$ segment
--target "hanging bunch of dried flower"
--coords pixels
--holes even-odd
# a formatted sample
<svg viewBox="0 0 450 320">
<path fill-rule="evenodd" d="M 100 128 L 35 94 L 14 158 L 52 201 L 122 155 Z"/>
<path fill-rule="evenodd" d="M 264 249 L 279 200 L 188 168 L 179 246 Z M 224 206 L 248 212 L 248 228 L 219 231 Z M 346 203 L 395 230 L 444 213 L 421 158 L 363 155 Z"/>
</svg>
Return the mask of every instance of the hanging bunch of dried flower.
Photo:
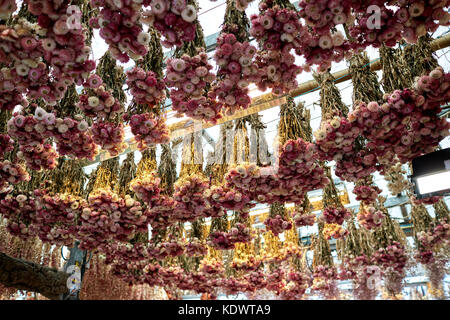
<svg viewBox="0 0 450 320">
<path fill-rule="evenodd" d="M 314 271 L 313 277 L 314 277 L 311 290 L 319 292 L 326 300 L 339 298 L 339 293 L 336 282 L 337 276 L 337 271 L 334 265 L 329 242 L 325 239 L 323 234 L 324 230 L 324 226 L 323 222 L 318 222 L 318 235 L 313 237 L 311 246 L 313 249 L 314 253 L 312 266 Z"/>
<path fill-rule="evenodd" d="M 236 110 L 248 108 L 251 102 L 248 86 L 251 81 L 254 80 L 257 69 L 252 66 L 254 56 L 257 48 L 250 44 L 248 31 L 249 21 L 244 11 L 238 11 L 233 0 L 227 0 L 227 4 L 224 21 L 221 32 L 217 40 L 217 48 L 214 55 L 214 59 L 219 68 L 216 79 L 208 95 L 211 99 L 217 99 L 223 106 L 225 115 L 232 115 Z"/>
<path fill-rule="evenodd" d="M 373 244 L 375 251 L 371 258 L 371 262 L 375 265 L 379 266 L 382 270 L 384 281 L 384 287 L 387 297 L 394 299 L 397 299 L 401 294 L 403 287 L 403 280 L 406 274 L 406 269 L 408 261 L 408 257 L 406 251 L 406 237 L 401 229 L 399 224 L 391 218 L 387 210 L 383 204 L 386 198 L 380 196 L 377 203 L 375 206 L 376 209 L 380 210 L 384 213 L 385 217 L 381 227 L 374 230 L 373 235 Z"/>
<path fill-rule="evenodd" d="M 215 79 L 215 75 L 212 71 L 213 67 L 208 61 L 208 57 L 205 51 L 206 45 L 204 41 L 202 28 L 198 21 L 199 20 L 195 20 L 196 30 L 195 39 L 185 43 L 180 47 L 175 50 L 174 57 L 167 60 L 167 64 L 165 80 L 166 85 L 170 90 L 170 97 L 172 104 L 172 109 L 177 112 L 177 117 L 187 116 L 197 120 L 202 120 L 214 123 L 222 117 L 221 112 L 222 105 L 214 99 L 209 98 L 207 93 L 211 85 Z"/>
<path fill-rule="evenodd" d="M 150 27 L 149 32 L 150 36 L 149 51 L 142 59 L 136 62 L 136 66 L 126 73 L 127 76 L 126 83 L 133 97 L 133 101 L 127 110 L 124 120 L 130 122 L 131 130 L 138 144 L 138 149 L 142 151 L 146 148 L 155 144 L 168 143 L 170 139 L 168 128 L 167 128 L 163 105 L 166 97 L 166 90 L 163 75 L 163 53 L 158 32 Z"/>
<path fill-rule="evenodd" d="M 413 225 L 414 237 L 417 247 L 417 251 L 415 258 L 424 265 L 430 280 L 430 291 L 431 295 L 437 298 L 441 298 L 444 294 L 443 287 L 443 282 L 446 272 L 446 265 L 449 256 L 448 243 L 449 224 L 448 223 L 448 209 L 443 201 L 441 200 L 433 205 L 435 211 L 435 219 L 430 216 L 424 204 L 412 202 L 411 216 Z"/>
</svg>

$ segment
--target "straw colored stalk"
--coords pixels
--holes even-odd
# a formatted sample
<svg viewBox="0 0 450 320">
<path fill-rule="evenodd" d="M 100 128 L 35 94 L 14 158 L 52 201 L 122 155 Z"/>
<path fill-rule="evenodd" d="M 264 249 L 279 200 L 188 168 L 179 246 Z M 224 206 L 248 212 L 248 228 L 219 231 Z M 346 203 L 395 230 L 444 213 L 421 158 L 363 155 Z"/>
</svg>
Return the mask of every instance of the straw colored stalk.
<svg viewBox="0 0 450 320">
<path fill-rule="evenodd" d="M 382 68 L 382 78 L 381 82 L 385 93 L 391 93 L 396 90 L 402 90 L 408 87 L 412 82 L 411 74 L 407 66 L 402 58 L 402 49 L 395 49 L 382 46 L 379 51 Z"/>
<path fill-rule="evenodd" d="M 102 188 L 108 190 L 112 191 L 117 179 L 119 171 L 119 158 L 117 157 L 115 158 L 109 159 L 102 162 L 99 166 L 96 171 L 95 177 L 95 181 L 92 188 L 92 191 Z"/>
<path fill-rule="evenodd" d="M 326 166 L 324 166 L 325 172 L 330 182 L 330 183 L 326 185 L 323 189 L 323 195 L 322 200 L 323 204 L 323 208 L 332 207 L 338 208 L 342 208 L 343 206 L 339 196 L 338 191 L 333 181 L 331 174 L 331 168 Z"/>
<path fill-rule="evenodd" d="M 249 31 L 250 23 L 245 11 L 241 11 L 237 10 L 235 4 L 235 0 L 226 0 L 226 8 L 222 30 L 222 32 L 231 33 L 235 35 L 237 40 L 240 42 L 249 41 Z"/>
<path fill-rule="evenodd" d="M 249 160 L 251 163 L 255 163 L 259 166 L 263 166 L 269 164 L 271 155 L 268 150 L 268 145 L 265 133 L 266 126 L 262 123 L 260 115 L 256 113 L 248 116 L 248 120 L 250 124 L 251 129 L 250 136 L 250 151 Z"/>
<path fill-rule="evenodd" d="M 135 158 L 133 152 L 128 153 L 126 159 L 122 163 L 116 185 L 115 186 L 115 190 L 118 195 L 125 198 L 125 195 L 133 195 L 133 193 L 130 189 L 130 182 L 136 177 L 137 167 L 135 163 Z"/>
<path fill-rule="evenodd" d="M 250 145 L 246 123 L 248 121 L 247 117 L 235 120 L 234 139 L 232 158 L 232 162 L 235 164 L 240 164 L 249 161 L 249 153 Z"/>
<path fill-rule="evenodd" d="M 203 154 L 203 150 L 201 140 L 197 143 L 193 133 L 185 136 L 183 140 L 182 159 L 180 173 L 180 178 L 202 173 Z M 199 148 L 196 151 L 196 145 Z M 200 133 L 195 133 L 196 134 Z"/>
<path fill-rule="evenodd" d="M 228 150 L 232 150 L 233 144 L 233 140 L 231 136 L 226 133 L 231 132 L 234 124 L 230 121 L 220 125 L 220 132 L 218 140 L 215 145 L 214 152 L 210 153 L 207 165 L 205 169 L 205 174 L 210 177 L 212 184 L 218 185 L 223 183 L 224 177 L 228 170 L 228 163 L 231 156 Z"/>
<path fill-rule="evenodd" d="M 360 102 L 368 103 L 372 101 L 382 101 L 383 96 L 376 73 L 370 69 L 370 60 L 366 52 L 365 52 L 352 56 L 349 60 L 350 63 L 349 70 L 352 77 L 353 91 L 353 104 L 356 105 Z"/>
<path fill-rule="evenodd" d="M 410 73 L 411 77 L 410 78 L 411 82 L 408 86 L 412 87 L 414 78 L 427 74 L 439 66 L 438 62 L 434 56 L 433 58 L 433 51 L 431 47 L 431 41 L 434 39 L 428 34 L 424 36 L 419 38 L 417 44 L 408 45 L 403 49 L 403 53 L 402 57 L 404 64 L 408 69 Z"/>
<path fill-rule="evenodd" d="M 385 208 L 383 204 L 386 198 L 382 197 L 379 197 L 377 202 L 375 208 L 382 211 L 385 216 L 381 227 L 374 230 L 373 234 L 375 243 L 374 244 L 374 249 L 385 248 L 388 246 L 394 241 L 396 241 L 406 246 L 406 237 L 400 226 L 397 221 L 393 220 L 390 216 L 387 209 Z"/>
<path fill-rule="evenodd" d="M 53 170 L 45 172 L 44 176 L 42 176 L 42 181 L 48 181 L 46 188 L 49 192 L 55 193 L 70 194 L 78 196 L 82 196 L 85 183 L 87 177 L 83 170 L 84 162 L 86 161 L 72 160 L 68 160 L 60 159 L 57 167 Z"/>
<path fill-rule="evenodd" d="M 443 198 L 436 203 L 432 205 L 435 211 L 436 219 L 437 221 L 441 221 L 445 220 L 450 221 L 450 213 L 449 209 L 446 204 Z"/>
<path fill-rule="evenodd" d="M 160 164 L 158 168 L 158 174 L 161 179 L 161 183 L 160 185 L 162 193 L 168 195 L 172 195 L 174 191 L 174 184 L 176 180 L 177 176 L 176 169 L 176 164 L 172 158 L 172 150 L 169 144 L 161 144 L 162 150 L 160 161 Z"/>
<path fill-rule="evenodd" d="M 346 117 L 349 111 L 348 108 L 342 101 L 340 92 L 335 83 L 335 79 L 331 73 L 328 71 L 321 74 L 313 73 L 313 78 L 321 85 L 320 92 L 320 104 L 322 115 L 322 121 L 329 120 L 336 116 L 342 116 Z"/>
<path fill-rule="evenodd" d="M 324 223 L 319 221 L 318 226 L 318 236 L 313 235 L 312 240 L 312 247 L 314 252 L 313 257 L 313 261 L 312 265 L 314 269 L 321 265 L 326 266 L 333 267 L 334 265 L 330 247 L 329 243 L 324 237 L 323 235 Z"/>
</svg>

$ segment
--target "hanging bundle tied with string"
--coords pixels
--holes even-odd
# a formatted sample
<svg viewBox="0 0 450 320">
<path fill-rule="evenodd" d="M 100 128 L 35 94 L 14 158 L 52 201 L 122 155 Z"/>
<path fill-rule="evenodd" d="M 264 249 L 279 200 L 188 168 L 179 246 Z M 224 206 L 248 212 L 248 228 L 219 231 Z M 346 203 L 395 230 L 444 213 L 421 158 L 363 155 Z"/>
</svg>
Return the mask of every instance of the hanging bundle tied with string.
<svg viewBox="0 0 450 320">
<path fill-rule="evenodd" d="M 166 97 L 165 86 L 163 79 L 163 53 L 159 34 L 154 28 L 149 29 L 150 36 L 149 51 L 142 59 L 137 62 L 135 67 L 127 71 L 127 76 L 126 83 L 133 98 L 133 100 L 123 120 L 129 121 L 132 132 L 138 144 L 138 149 L 142 151 L 148 147 L 157 144 L 168 143 L 170 138 L 163 109 L 164 102 Z"/>
<path fill-rule="evenodd" d="M 208 57 L 205 51 L 206 45 L 203 36 L 203 30 L 198 20 L 195 20 L 196 29 L 195 40 L 186 42 L 180 47 L 175 50 L 174 58 L 168 58 L 167 63 L 165 82 L 170 91 L 170 98 L 172 102 L 172 109 L 177 112 L 176 117 L 188 116 L 196 120 L 202 120 L 214 123 L 222 117 L 221 110 L 222 105 L 214 99 L 209 98 L 207 94 L 210 86 L 215 79 L 215 75 L 212 71 L 213 67 L 208 61 Z"/>
</svg>

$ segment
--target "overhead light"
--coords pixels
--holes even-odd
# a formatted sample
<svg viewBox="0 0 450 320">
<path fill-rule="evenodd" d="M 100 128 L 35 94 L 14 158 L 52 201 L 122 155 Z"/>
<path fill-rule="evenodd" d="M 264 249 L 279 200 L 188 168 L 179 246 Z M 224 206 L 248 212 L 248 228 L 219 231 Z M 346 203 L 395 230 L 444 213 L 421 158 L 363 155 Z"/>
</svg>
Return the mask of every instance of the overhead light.
<svg viewBox="0 0 450 320">
<path fill-rule="evenodd" d="M 411 177 L 411 181 L 414 186 L 414 191 L 416 195 L 416 198 L 421 199 L 436 196 L 442 196 L 450 194 L 450 148 L 447 148 L 413 159 L 412 164 L 413 175 Z"/>
</svg>

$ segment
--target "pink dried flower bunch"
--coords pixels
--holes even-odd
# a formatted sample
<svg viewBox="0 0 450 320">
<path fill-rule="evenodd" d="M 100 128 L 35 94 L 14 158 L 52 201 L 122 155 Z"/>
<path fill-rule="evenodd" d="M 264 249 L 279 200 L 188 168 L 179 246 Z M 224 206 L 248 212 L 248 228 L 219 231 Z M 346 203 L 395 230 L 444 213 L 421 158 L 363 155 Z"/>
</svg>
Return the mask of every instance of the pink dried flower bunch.
<svg viewBox="0 0 450 320">
<path fill-rule="evenodd" d="M 299 19 L 299 15 L 296 11 L 285 8 L 281 8 L 277 5 L 276 5 L 269 9 L 267 3 L 260 3 L 260 15 L 252 15 L 250 18 L 252 26 L 249 33 L 261 44 L 260 50 L 270 51 L 275 50 L 284 51 L 284 47 L 286 46 L 290 47 L 290 45 L 298 35 L 303 27 L 302 26 Z"/>
<path fill-rule="evenodd" d="M 231 227 L 228 233 L 229 233 L 229 237 L 230 241 L 236 243 L 240 242 L 241 243 L 245 243 L 251 241 L 252 237 L 251 231 L 249 227 L 242 223 L 237 223 L 232 227 Z"/>
<path fill-rule="evenodd" d="M 6 230 L 12 235 L 26 241 L 32 238 L 36 235 L 36 230 L 32 223 L 36 208 L 35 205 L 35 200 L 32 194 L 18 194 L 17 196 L 7 195 L 6 198 L 0 201 L 0 212 L 3 217 L 7 219 L 7 223 Z"/>
<path fill-rule="evenodd" d="M 288 220 L 280 215 L 276 215 L 275 217 L 271 217 L 267 218 L 264 222 L 266 229 L 272 231 L 272 233 L 276 236 L 277 236 L 281 233 L 292 228 L 292 223 Z"/>
<path fill-rule="evenodd" d="M 442 196 L 434 196 L 426 198 L 421 199 L 417 199 L 413 196 L 412 195 L 411 200 L 412 202 L 417 205 L 421 204 L 430 205 L 436 203 L 442 199 Z"/>
<path fill-rule="evenodd" d="M 45 143 L 46 144 L 26 145 L 20 145 L 19 150 L 17 153 L 17 158 L 25 160 L 27 167 L 31 169 L 36 171 L 47 170 L 52 170 L 56 168 L 58 155 L 51 144 Z"/>
<path fill-rule="evenodd" d="M 69 6 L 70 2 L 66 1 L 62 3 L 53 3 L 57 11 L 50 10 L 45 12 L 47 8 L 50 8 L 47 1 L 30 1 L 29 4 L 34 3 L 33 7 L 34 11 L 29 7 L 31 13 L 38 16 L 38 25 L 46 31 L 41 34 L 43 34 L 40 46 L 44 60 L 51 66 L 51 73 L 54 78 L 58 80 L 66 78 L 70 81 L 69 85 L 74 82 L 78 85 L 83 85 L 91 71 L 95 70 L 96 64 L 94 60 L 88 59 L 92 49 L 86 44 L 87 37 L 86 35 L 87 29 L 81 24 L 82 14 L 78 6 L 74 5 Z M 45 2 L 39 5 L 39 2 Z M 46 8 L 40 5 L 46 6 Z"/>
<path fill-rule="evenodd" d="M 249 291 L 249 284 L 244 280 L 239 280 L 232 276 L 231 277 L 220 279 L 220 287 L 224 290 L 225 294 L 230 295 L 234 295 L 243 292 Z"/>
<path fill-rule="evenodd" d="M 27 171 L 25 166 L 24 166 L 18 162 L 13 163 L 9 160 L 0 161 L 0 189 L 2 189 L 9 184 L 17 184 L 21 182 L 29 181 L 30 177 Z"/>
<path fill-rule="evenodd" d="M 176 203 L 172 214 L 174 219 L 180 221 L 193 221 L 201 217 L 203 217 L 207 208 L 207 204 L 203 195 L 205 191 L 209 186 L 208 182 L 205 178 L 194 175 L 193 175 L 177 180 L 174 186 L 175 190 L 173 197 Z"/>
<path fill-rule="evenodd" d="M 181 256 L 184 252 L 184 244 L 175 239 L 170 239 L 170 240 L 158 243 L 159 244 L 150 244 L 148 248 L 148 254 L 150 258 L 153 258 L 158 260 L 162 260 L 168 256 L 173 257 Z"/>
<path fill-rule="evenodd" d="M 94 142 L 101 147 L 101 149 L 108 151 L 111 156 L 115 156 L 120 154 L 126 149 L 127 145 L 124 141 L 125 134 L 123 122 L 118 124 L 110 122 L 94 122 L 90 130 Z"/>
<path fill-rule="evenodd" d="M 339 30 L 332 33 L 328 29 L 328 32 L 320 35 L 311 33 L 306 29 L 303 29 L 301 33 L 294 42 L 294 46 L 296 54 L 304 57 L 305 61 L 303 68 L 308 73 L 313 65 L 318 65 L 318 72 L 323 72 L 331 67 L 332 62 L 341 62 L 344 58 L 348 58 L 352 55 L 353 48 L 357 46 L 356 44 L 351 44 Z"/>
<path fill-rule="evenodd" d="M 164 267 L 160 268 L 159 273 L 161 279 L 165 285 L 171 284 L 175 284 L 179 283 L 184 276 L 185 272 L 181 267 L 177 266 L 170 266 L 168 267 Z"/>
<path fill-rule="evenodd" d="M 133 96 L 134 100 L 137 104 L 141 104 L 146 105 L 150 107 L 154 107 L 161 103 L 165 99 L 166 95 L 165 90 L 165 83 L 160 79 L 157 76 L 153 71 L 146 71 L 139 67 L 135 67 L 132 69 L 127 71 L 126 74 L 127 76 L 126 83 L 130 90 L 130 94 Z"/>
<path fill-rule="evenodd" d="M 188 42 L 194 40 L 195 36 L 196 28 L 195 22 L 197 18 L 197 8 L 191 4 L 187 4 L 187 0 L 151 0 L 150 4 L 151 10 L 143 12 L 142 22 L 151 26 L 158 30 L 165 38 L 162 42 L 162 45 L 167 48 L 170 48 L 174 46 L 181 47 L 184 42 Z"/>
<path fill-rule="evenodd" d="M 240 109 L 247 109 L 251 102 L 249 94 L 248 86 L 251 81 L 251 75 L 257 72 L 256 68 L 252 65 L 256 50 L 255 46 L 250 45 L 248 41 L 243 42 L 239 42 L 234 34 L 230 33 L 222 33 L 217 40 L 217 47 L 214 55 L 214 59 L 219 68 L 217 75 L 218 80 L 213 89 L 209 95 L 212 98 L 217 98 L 219 102 L 223 104 L 226 115 L 230 115 Z"/>
<path fill-rule="evenodd" d="M 109 242 L 101 245 L 98 249 L 100 252 L 106 255 L 105 263 L 108 264 L 119 261 L 123 262 L 140 261 L 144 260 L 148 258 L 148 254 L 146 249 L 147 245 L 139 242 L 134 244 L 129 243 L 113 242 Z"/>
<path fill-rule="evenodd" d="M 361 13 L 356 16 L 356 24 L 352 26 L 349 26 L 349 30 L 350 36 L 357 40 L 356 41 L 364 46 L 372 46 L 378 49 L 383 44 L 389 47 L 394 47 L 398 41 L 400 41 L 402 37 L 403 26 L 396 14 L 394 10 L 386 7 L 384 3 L 380 7 L 380 21 L 379 25 L 373 25 L 375 19 L 371 18 L 372 14 L 367 12 Z"/>
<path fill-rule="evenodd" d="M 260 270 L 254 270 L 256 271 L 251 271 L 245 274 L 244 278 L 252 288 L 251 291 L 260 290 L 265 288 L 267 284 L 266 278 L 264 272 Z"/>
<path fill-rule="evenodd" d="M 76 115 L 74 119 L 67 117 L 63 119 L 59 118 L 56 118 L 55 125 L 58 129 L 55 136 L 57 149 L 60 156 L 67 156 L 78 159 L 86 159 L 93 160 L 98 153 L 97 145 L 95 144 L 92 136 L 89 132 L 89 128 L 88 124 L 81 115 Z"/>
<path fill-rule="evenodd" d="M 323 234 L 325 239 L 329 240 L 332 238 L 336 239 L 340 239 L 346 237 L 349 233 L 349 231 L 343 228 L 341 225 L 332 223 L 334 224 L 326 224 L 323 230 Z"/>
<path fill-rule="evenodd" d="M 361 202 L 366 205 L 373 204 L 382 190 L 376 186 L 370 185 L 359 185 L 359 186 L 354 187 L 353 192 L 356 196 L 356 200 Z"/>
<path fill-rule="evenodd" d="M 310 284 L 311 280 L 309 276 L 305 273 L 299 272 L 293 269 L 292 269 L 287 272 L 286 279 L 286 284 L 281 292 L 281 297 L 286 300 L 299 300 L 304 295 Z"/>
<path fill-rule="evenodd" d="M 273 271 L 266 274 L 266 278 L 267 282 L 266 288 L 270 291 L 274 291 L 277 295 L 283 290 L 285 284 L 284 281 L 285 273 L 282 269 L 278 269 Z"/>
<path fill-rule="evenodd" d="M 319 218 L 325 222 L 325 223 L 330 224 L 336 224 L 341 225 L 345 222 L 344 221 L 352 217 L 350 210 L 349 210 L 344 207 L 337 208 L 331 207 L 326 207 L 323 211 L 323 215 Z"/>
<path fill-rule="evenodd" d="M 242 163 L 231 168 L 226 175 L 225 179 L 227 182 L 227 186 L 249 196 L 251 200 L 255 200 L 262 203 L 273 201 L 273 198 L 275 198 L 274 191 L 279 190 L 279 181 L 274 178 L 274 175 L 264 175 L 260 167 L 253 163 Z"/>
<path fill-rule="evenodd" d="M 205 190 L 204 194 L 203 194 L 207 202 L 212 206 L 218 208 L 222 208 L 226 210 L 233 210 L 238 211 L 249 208 L 250 197 L 249 196 L 231 188 L 226 186 L 219 185 L 219 186 L 213 184 L 210 188 Z"/>
<path fill-rule="evenodd" d="M 50 195 L 44 190 L 35 190 L 34 194 L 36 198 L 36 210 L 33 222 L 37 230 L 38 237 L 44 242 L 49 242 L 56 245 L 64 245 L 68 246 L 72 245 L 78 230 L 78 224 L 79 218 L 83 210 L 88 205 L 85 200 L 75 196 L 67 194 L 61 194 Z"/>
<path fill-rule="evenodd" d="M 265 91 L 271 88 L 271 92 L 275 95 L 280 95 L 294 89 L 298 86 L 297 77 L 302 71 L 302 68 L 295 64 L 295 56 L 290 52 L 292 48 L 292 43 L 284 46 L 283 51 L 279 50 L 270 50 L 258 51 L 255 57 L 255 62 L 254 64 L 258 73 L 256 75 L 252 70 L 252 79 L 260 91 Z"/>
<path fill-rule="evenodd" d="M 170 88 L 170 98 L 172 102 L 172 108 L 181 116 L 185 115 L 198 120 L 216 121 L 220 116 L 221 105 L 205 96 L 205 90 L 215 79 L 215 74 L 211 71 L 213 67 L 208 61 L 208 56 L 202 47 L 196 56 L 191 57 L 186 54 L 179 58 L 170 58 L 167 62 L 166 75 L 164 80 L 168 88 Z"/>
<path fill-rule="evenodd" d="M 99 8 L 99 16 L 91 18 L 89 22 L 90 26 L 96 29 L 100 29 L 100 35 L 109 46 L 109 50 L 114 58 L 123 63 L 127 63 L 131 57 L 133 59 L 138 59 L 146 55 L 148 51 L 148 45 L 150 41 L 150 35 L 144 31 L 140 20 L 141 16 L 142 3 L 130 0 L 91 0 L 90 3 L 93 8 Z"/>
<path fill-rule="evenodd" d="M 224 273 L 225 269 L 222 261 L 215 259 L 204 258 L 200 263 L 199 267 L 199 271 L 205 274 L 214 275 L 220 275 Z"/>
<path fill-rule="evenodd" d="M 234 249 L 235 247 L 235 242 L 232 241 L 229 233 L 224 231 L 215 231 L 210 234 L 207 244 L 210 246 L 215 248 L 219 250 L 227 250 Z"/>
<path fill-rule="evenodd" d="M 311 213 L 306 213 L 301 209 L 303 208 L 296 208 L 294 212 L 293 213 L 293 220 L 296 226 L 299 227 L 309 226 L 313 226 L 316 220 L 316 215 Z"/>
<path fill-rule="evenodd" d="M 139 202 L 133 199 L 128 196 L 124 199 L 109 190 L 103 189 L 99 189 L 90 194 L 88 200 L 89 206 L 83 209 L 81 216 L 81 225 L 79 233 L 79 237 L 81 241 L 80 247 L 87 249 L 95 248 L 107 240 L 113 239 L 117 239 L 122 241 L 131 239 L 137 231 L 142 230 L 146 228 L 147 217 L 145 216 Z"/>
<path fill-rule="evenodd" d="M 149 222 L 154 230 L 157 230 L 161 228 L 164 228 L 175 222 L 175 218 L 173 216 L 173 211 L 175 207 L 175 202 L 173 198 L 165 195 L 161 195 L 154 200 L 151 205 L 147 204 L 149 207 L 146 214 Z"/>
<path fill-rule="evenodd" d="M 402 37 L 409 43 L 416 43 L 419 38 L 427 33 L 427 32 L 434 33 L 439 26 L 449 26 L 450 15 L 448 11 L 449 4 L 448 1 L 433 1 L 429 2 L 420 0 L 402 0 L 397 3 L 399 9 L 396 13 L 397 20 L 405 27 L 402 31 Z"/>
<path fill-rule="evenodd" d="M 185 254 L 190 257 L 197 257 L 206 255 L 208 250 L 204 242 L 201 241 L 197 238 L 193 238 L 195 239 L 190 239 L 188 244 L 186 245 L 185 250 Z"/>
<path fill-rule="evenodd" d="M 368 230 L 372 230 L 377 228 L 381 226 L 385 217 L 385 215 L 382 211 L 370 206 L 359 211 L 357 215 L 357 219 L 359 224 L 363 227 Z"/>
<path fill-rule="evenodd" d="M 403 274 L 404 270 L 406 266 L 407 259 L 407 255 L 404 246 L 398 242 L 394 241 L 385 248 L 381 248 L 376 251 L 372 256 L 372 263 L 373 263 L 383 268 L 387 271 L 392 271 L 396 273 Z"/>
<path fill-rule="evenodd" d="M 330 161 L 334 160 L 338 161 L 342 159 L 345 154 L 350 153 L 354 150 L 354 144 L 357 137 L 361 134 L 362 130 L 357 126 L 355 126 L 344 117 L 335 116 L 330 120 L 325 120 L 321 122 L 320 129 L 315 132 L 314 133 L 316 144 L 318 148 L 318 153 L 321 160 L 326 161 L 324 160 Z"/>
<path fill-rule="evenodd" d="M 74 119 L 67 117 L 63 118 L 58 118 L 52 113 L 48 113 L 43 109 L 37 106 L 34 116 L 30 115 L 25 116 L 19 113 L 14 113 L 12 118 L 8 122 L 7 126 L 8 134 L 22 146 L 32 146 L 40 144 L 44 144 L 45 140 L 51 137 L 55 137 L 57 150 L 60 155 L 66 155 L 82 159 L 82 158 L 93 159 L 97 152 L 97 148 L 87 131 L 89 127 L 86 121 L 82 120 L 82 117 L 78 115 Z"/>
<path fill-rule="evenodd" d="M 346 24 L 353 21 L 354 19 L 351 12 L 351 7 L 348 5 L 347 0 L 327 0 L 309 1 L 303 0 L 299 2 L 299 15 L 305 20 L 306 24 L 312 28 L 314 32 L 320 35 L 324 34 L 328 34 L 329 30 L 336 27 L 338 25 Z"/>
<path fill-rule="evenodd" d="M 443 74 L 442 69 L 437 69 L 431 73 L 434 77 L 428 76 L 421 77 L 416 83 L 416 89 L 397 90 L 385 97 L 386 103 L 380 105 L 374 101 L 368 104 L 362 103 L 347 116 L 349 120 L 362 128 L 364 137 L 368 138 L 367 148 L 374 151 L 378 158 L 390 153 L 392 155 L 396 154 L 401 162 L 404 163 L 424 153 L 432 152 L 439 142 L 449 134 L 450 124 L 444 119 L 439 118 L 440 104 L 449 100 L 447 90 L 450 83 L 448 79 L 449 74 Z M 432 87 L 434 91 L 432 95 L 428 95 Z M 437 98 L 436 92 L 440 93 L 441 97 Z"/>
<path fill-rule="evenodd" d="M 15 107 L 11 103 L 16 101 L 24 105 L 28 104 L 21 99 L 20 94 L 25 94 L 31 99 L 41 98 L 48 103 L 54 104 L 63 97 L 68 85 L 74 82 L 69 76 L 62 77 L 54 80 L 50 78 L 49 71 L 49 66 L 42 60 L 43 56 L 43 50 L 42 43 L 36 34 L 36 26 L 32 25 L 24 20 L 20 20 L 13 28 L 7 27 L 0 28 L 0 60 L 5 66 L 2 70 L 2 94 L 8 95 L 5 99 L 5 109 L 11 109 Z"/>
<path fill-rule="evenodd" d="M 160 195 L 161 190 L 159 186 L 160 186 L 161 179 L 158 177 L 156 172 L 152 172 L 144 174 L 143 176 L 137 177 L 131 181 L 130 185 L 130 189 L 136 194 L 137 198 L 141 200 L 151 208 L 153 208 L 153 204 L 157 202 Z"/>
<path fill-rule="evenodd" d="M 335 174 L 340 178 L 347 181 L 356 182 L 360 179 L 368 176 L 373 173 L 377 170 L 377 157 L 373 151 L 365 149 L 359 150 L 361 151 L 350 153 L 344 154 L 342 159 L 336 163 Z"/>
<path fill-rule="evenodd" d="M 93 119 L 102 120 L 111 119 L 119 114 L 124 111 L 124 107 L 112 94 L 111 90 L 106 90 L 104 86 L 101 85 L 96 88 L 88 90 L 87 93 L 83 94 L 79 96 L 79 101 L 77 105 L 84 113 L 87 116 Z"/>
<path fill-rule="evenodd" d="M 334 289 L 335 284 L 334 283 L 337 278 L 337 271 L 334 267 L 322 265 L 320 265 L 315 268 L 313 276 L 314 277 L 313 282 L 311 289 L 317 291 L 324 293 L 326 295 L 332 292 L 335 288 Z"/>
<path fill-rule="evenodd" d="M 298 203 L 302 202 L 305 194 L 309 191 L 319 189 L 325 186 L 329 182 L 324 173 L 323 168 L 319 165 L 318 158 L 317 147 L 312 143 L 306 142 L 300 138 L 296 140 L 289 140 L 281 147 L 278 166 L 278 170 L 275 177 L 280 181 L 280 188 L 283 190 L 289 190 L 293 197 L 287 196 L 286 199 Z"/>
<path fill-rule="evenodd" d="M 423 232 L 418 233 L 417 237 L 422 247 L 428 250 L 432 250 L 435 246 L 440 245 L 448 246 L 450 239 L 450 224 L 445 220 L 437 223 L 435 227 L 431 230 L 427 232 L 421 231 Z"/>
<path fill-rule="evenodd" d="M 138 149 L 142 151 L 153 145 L 158 144 L 164 144 L 169 142 L 170 138 L 169 131 L 167 127 L 165 117 L 161 116 L 157 116 L 153 113 L 144 113 L 142 114 L 135 114 L 131 116 L 130 120 L 130 124 L 131 130 L 135 138 L 138 143 Z"/>
</svg>

